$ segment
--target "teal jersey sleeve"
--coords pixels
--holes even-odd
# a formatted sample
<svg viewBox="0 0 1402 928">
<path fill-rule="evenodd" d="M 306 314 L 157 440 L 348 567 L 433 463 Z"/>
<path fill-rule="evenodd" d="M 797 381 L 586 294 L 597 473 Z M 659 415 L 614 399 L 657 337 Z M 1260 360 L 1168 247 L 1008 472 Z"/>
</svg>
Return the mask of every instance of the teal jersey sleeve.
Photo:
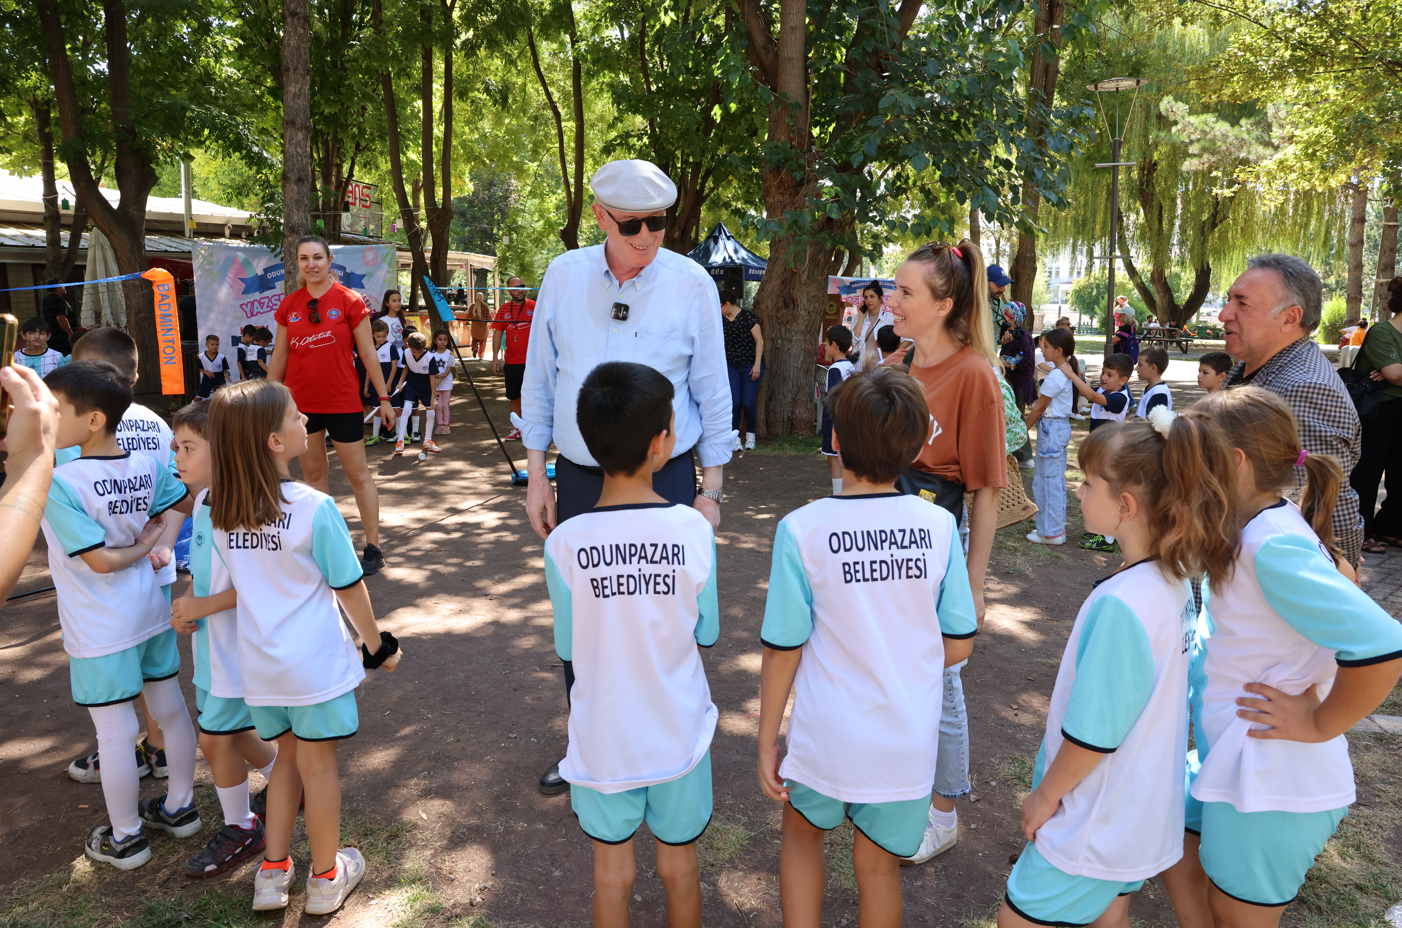
<svg viewBox="0 0 1402 928">
<path fill-rule="evenodd" d="M 561 575 L 547 547 L 544 558 L 546 582 L 554 616 L 553 631 L 556 652 L 562 661 L 572 661 L 572 592 Z"/>
<path fill-rule="evenodd" d="M 67 448 L 57 449 L 55 453 L 56 466 L 64 464 L 81 457 L 81 447 L 75 445 Z"/>
<path fill-rule="evenodd" d="M 1402 626 L 1356 585 L 1338 573 L 1335 567 L 1309 539 L 1293 535 L 1280 535 L 1267 539 L 1257 551 L 1254 562 L 1257 579 L 1266 601 L 1295 631 L 1320 647 L 1336 652 L 1338 666 L 1364 666 L 1402 658 Z"/>
<path fill-rule="evenodd" d="M 106 533 L 102 526 L 88 515 L 79 497 L 56 473 L 52 479 L 44 515 L 66 554 L 72 557 L 106 546 Z"/>
<path fill-rule="evenodd" d="M 695 639 L 700 646 L 710 648 L 717 642 L 719 634 L 718 594 L 717 585 L 718 569 L 715 543 L 713 536 L 711 553 L 712 561 L 709 577 L 699 596 L 698 603 L 698 618 L 694 633 Z"/>
<path fill-rule="evenodd" d="M 1154 684 L 1155 666 L 1148 636 L 1137 616 L 1127 604 L 1115 596 L 1103 595 L 1092 604 L 1078 640 L 1075 677 L 1062 726 L 1062 734 L 1069 742 L 1099 753 L 1114 753 L 1147 705 Z"/>
<path fill-rule="evenodd" d="M 327 498 L 318 507 L 313 517 L 312 542 L 312 555 L 326 580 L 333 590 L 341 590 L 353 586 L 363 578 L 363 571 L 346 524 L 335 504 L 334 499 Z"/>
<path fill-rule="evenodd" d="M 776 531 L 765 613 L 761 630 L 761 645 L 777 650 L 793 650 L 802 646 L 811 635 L 813 628 L 812 593 L 796 540 L 786 522 L 781 522 Z"/>
<path fill-rule="evenodd" d="M 158 468 L 151 512 L 152 517 L 159 515 L 182 501 L 189 493 L 188 487 L 178 479 L 172 469 Z M 172 460 L 171 468 L 175 468 Z"/>
<path fill-rule="evenodd" d="M 940 586 L 936 606 L 941 632 L 944 637 L 955 639 L 973 638 L 977 631 L 977 616 L 957 525 L 951 528 L 952 536 L 949 551 L 949 557 Z"/>
</svg>

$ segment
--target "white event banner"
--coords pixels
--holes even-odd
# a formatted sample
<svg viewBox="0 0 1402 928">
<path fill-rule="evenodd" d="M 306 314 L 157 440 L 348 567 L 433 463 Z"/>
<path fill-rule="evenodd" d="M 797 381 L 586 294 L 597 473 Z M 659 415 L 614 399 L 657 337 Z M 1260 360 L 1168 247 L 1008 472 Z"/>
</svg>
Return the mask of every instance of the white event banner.
<svg viewBox="0 0 1402 928">
<path fill-rule="evenodd" d="M 282 260 L 264 246 L 196 241 L 192 245 L 199 344 L 210 334 L 219 335 L 221 349 L 234 361 L 233 346 L 239 342 L 243 327 L 250 324 L 276 331 L 275 311 L 283 298 L 284 266 Z M 341 284 L 360 293 L 371 311 L 377 311 L 396 277 L 396 251 L 393 245 L 332 245 L 332 273 Z"/>
</svg>

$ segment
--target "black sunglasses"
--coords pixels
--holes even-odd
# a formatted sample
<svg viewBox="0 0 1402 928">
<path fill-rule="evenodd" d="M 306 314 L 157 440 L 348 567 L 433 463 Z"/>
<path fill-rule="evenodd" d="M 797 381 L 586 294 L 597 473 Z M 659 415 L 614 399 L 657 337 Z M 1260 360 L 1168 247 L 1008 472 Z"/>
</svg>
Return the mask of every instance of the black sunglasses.
<svg viewBox="0 0 1402 928">
<path fill-rule="evenodd" d="M 318 298 L 313 298 L 308 300 L 307 307 L 310 322 L 314 324 L 320 324 L 320 320 L 317 309 L 318 305 Z"/>
<path fill-rule="evenodd" d="M 640 219 L 621 220 L 614 216 L 607 208 L 603 209 L 616 224 L 620 234 L 626 237 L 631 237 L 639 234 L 644 223 L 650 232 L 657 232 L 662 231 L 666 228 L 667 218 L 665 214 L 660 216 L 650 216 Z"/>
</svg>

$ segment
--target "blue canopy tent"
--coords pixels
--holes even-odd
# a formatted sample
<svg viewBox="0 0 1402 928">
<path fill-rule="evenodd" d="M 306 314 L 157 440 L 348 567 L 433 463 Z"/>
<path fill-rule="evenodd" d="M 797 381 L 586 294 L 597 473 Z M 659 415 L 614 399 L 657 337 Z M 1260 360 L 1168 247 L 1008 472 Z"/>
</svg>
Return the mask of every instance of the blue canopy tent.
<svg viewBox="0 0 1402 928">
<path fill-rule="evenodd" d="M 723 223 L 717 223 L 708 236 L 687 255 L 706 269 L 720 286 L 727 283 L 736 284 L 742 281 L 761 281 L 768 262 L 742 245 Z"/>
</svg>

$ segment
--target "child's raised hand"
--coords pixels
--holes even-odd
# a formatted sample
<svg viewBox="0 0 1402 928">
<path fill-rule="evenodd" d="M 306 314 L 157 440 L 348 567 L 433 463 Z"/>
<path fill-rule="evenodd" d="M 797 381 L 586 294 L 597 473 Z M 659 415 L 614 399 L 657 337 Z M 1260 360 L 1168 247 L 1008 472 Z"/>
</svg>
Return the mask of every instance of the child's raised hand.
<svg viewBox="0 0 1402 928">
<path fill-rule="evenodd" d="M 158 571 L 165 567 L 173 559 L 173 551 L 170 547 L 162 546 L 151 550 L 146 556 L 154 570 Z"/>
<path fill-rule="evenodd" d="M 767 748 L 761 745 L 759 752 L 757 771 L 761 789 L 766 796 L 777 801 L 788 801 L 790 797 L 789 792 L 778 772 L 781 758 L 777 743 Z"/>
<path fill-rule="evenodd" d="M 136 545 L 152 545 L 159 537 L 165 526 L 166 517 L 164 513 L 146 522 L 135 541 Z"/>
<path fill-rule="evenodd" d="M 200 617 L 195 614 L 195 598 L 187 593 L 186 595 L 172 600 L 171 607 L 171 625 L 178 633 L 185 634 L 193 633 L 201 627 L 198 620 Z"/>
<path fill-rule="evenodd" d="M 1321 704 L 1314 684 L 1298 696 L 1292 696 L 1262 683 L 1248 683 L 1243 687 L 1247 692 L 1258 694 L 1259 698 L 1244 697 L 1236 699 L 1238 717 L 1258 724 L 1270 726 L 1266 729 L 1252 729 L 1247 732 L 1249 738 L 1273 740 L 1287 740 L 1308 743 L 1317 743 L 1332 740 L 1332 736 L 1320 731 L 1315 720 L 1315 712 Z"/>
<path fill-rule="evenodd" d="M 1064 361 L 1057 365 L 1057 367 L 1063 374 L 1069 378 L 1075 374 L 1075 371 L 1067 361 Z"/>
<path fill-rule="evenodd" d="M 1035 841 L 1035 832 L 1050 819 L 1060 805 L 1060 800 L 1050 798 L 1040 790 L 1033 790 L 1023 801 L 1021 817 L 1021 830 L 1028 841 Z"/>
</svg>

